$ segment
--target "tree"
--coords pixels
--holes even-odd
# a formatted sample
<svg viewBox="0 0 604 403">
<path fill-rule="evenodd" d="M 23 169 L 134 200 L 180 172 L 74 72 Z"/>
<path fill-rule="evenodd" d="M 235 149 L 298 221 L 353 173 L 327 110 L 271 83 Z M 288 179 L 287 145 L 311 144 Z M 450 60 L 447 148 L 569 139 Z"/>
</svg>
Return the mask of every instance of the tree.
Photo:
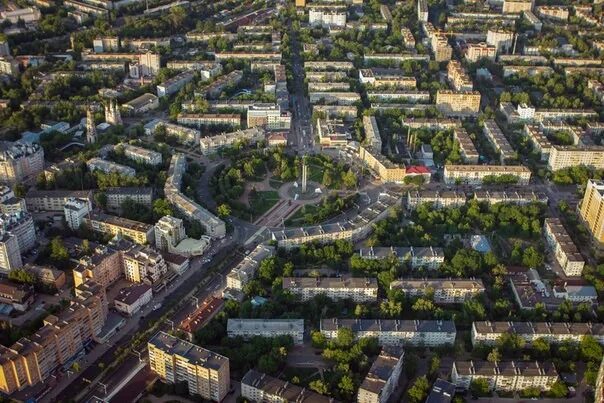
<svg viewBox="0 0 604 403">
<path fill-rule="evenodd" d="M 8 277 L 10 280 L 21 283 L 30 284 L 36 284 L 37 280 L 34 274 L 27 270 L 22 268 L 18 268 L 9 272 Z"/>
<path fill-rule="evenodd" d="M 161 199 L 156 199 L 153 203 L 152 207 L 154 216 L 158 219 L 165 216 L 172 216 L 174 213 L 172 208 L 170 204 L 166 199 L 160 198 Z"/>
<path fill-rule="evenodd" d="M 106 209 L 108 200 L 108 198 L 105 192 L 97 192 L 96 194 L 95 192 L 94 198 L 95 202 L 103 209 Z"/>
<path fill-rule="evenodd" d="M 327 342 L 326 337 L 319 331 L 313 331 L 311 334 L 311 342 L 313 347 L 318 348 L 324 348 Z"/>
<path fill-rule="evenodd" d="M 550 357 L 550 344 L 546 339 L 542 338 L 538 338 L 532 342 L 531 347 L 534 354 L 535 358 L 540 359 L 545 359 Z"/>
<path fill-rule="evenodd" d="M 486 360 L 493 363 L 501 361 L 501 355 L 497 348 L 494 348 L 488 355 Z"/>
<path fill-rule="evenodd" d="M 324 395 L 328 394 L 328 388 L 324 381 L 320 379 L 316 379 L 318 380 L 311 381 L 309 384 L 309 389 L 313 390 L 318 393 Z"/>
<path fill-rule="evenodd" d="M 597 362 L 599 363 L 602 359 L 603 351 L 602 347 L 594 337 L 589 335 L 585 335 L 581 340 L 579 348 L 581 357 L 586 361 L 591 362 Z"/>
<path fill-rule="evenodd" d="M 69 258 L 69 253 L 62 240 L 58 235 L 57 237 L 53 238 L 51 242 L 50 247 L 51 252 L 50 255 L 51 259 L 57 262 L 66 262 Z"/>
<path fill-rule="evenodd" d="M 538 268 L 543 264 L 544 258 L 534 247 L 530 246 L 524 250 L 522 261 L 523 266 L 531 268 Z"/>
<path fill-rule="evenodd" d="M 556 381 L 551 387 L 549 391 L 547 392 L 547 396 L 551 398 L 562 398 L 567 397 L 568 393 L 568 389 L 566 385 L 562 382 L 560 381 Z"/>
<path fill-rule="evenodd" d="M 354 394 L 356 388 L 353 380 L 351 376 L 349 375 L 344 375 L 340 380 L 338 384 L 338 389 L 341 394 L 347 399 L 345 400 L 350 400 Z"/>
<path fill-rule="evenodd" d="M 229 205 L 223 203 L 217 207 L 217 212 L 219 216 L 219 217 L 223 218 L 228 217 L 231 213 L 232 211 Z"/>
<path fill-rule="evenodd" d="M 427 397 L 430 385 L 426 377 L 423 376 L 416 379 L 412 386 L 407 390 L 407 395 L 409 402 L 414 403 L 419 403 L 424 401 Z"/>
<path fill-rule="evenodd" d="M 490 395 L 490 386 L 488 380 L 484 378 L 479 378 L 474 380 L 473 380 L 470 385 L 470 390 L 473 396 L 476 397 L 481 397 Z"/>
<path fill-rule="evenodd" d="M 349 189 L 354 189 L 357 185 L 357 181 L 358 181 L 357 177 L 352 170 L 349 169 L 342 177 L 342 181 L 345 187 Z"/>
<path fill-rule="evenodd" d="M 91 253 L 91 249 L 89 240 L 88 239 L 84 239 L 82 242 L 82 252 L 86 255 L 90 254 Z"/>
</svg>

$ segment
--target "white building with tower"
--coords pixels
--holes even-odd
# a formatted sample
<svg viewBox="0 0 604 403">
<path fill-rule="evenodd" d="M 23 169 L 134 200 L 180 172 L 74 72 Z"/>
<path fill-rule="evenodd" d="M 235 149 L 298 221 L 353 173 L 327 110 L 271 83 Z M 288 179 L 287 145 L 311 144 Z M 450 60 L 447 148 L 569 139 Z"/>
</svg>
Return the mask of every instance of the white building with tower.
<svg viewBox="0 0 604 403">
<path fill-rule="evenodd" d="M 78 230 L 83 222 L 83 219 L 87 216 L 91 209 L 90 200 L 74 198 L 73 197 L 68 199 L 64 206 L 64 212 L 67 225 L 71 230 Z"/>
</svg>

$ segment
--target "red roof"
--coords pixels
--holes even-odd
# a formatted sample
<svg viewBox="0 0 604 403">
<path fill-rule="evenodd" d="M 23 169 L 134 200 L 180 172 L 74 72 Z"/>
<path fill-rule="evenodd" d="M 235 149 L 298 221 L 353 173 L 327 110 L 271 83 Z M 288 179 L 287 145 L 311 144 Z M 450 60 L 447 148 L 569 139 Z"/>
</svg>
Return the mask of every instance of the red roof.
<svg viewBox="0 0 604 403">
<path fill-rule="evenodd" d="M 410 166 L 406 168 L 406 174 L 431 174 L 431 172 L 427 167 L 423 166 Z"/>
</svg>

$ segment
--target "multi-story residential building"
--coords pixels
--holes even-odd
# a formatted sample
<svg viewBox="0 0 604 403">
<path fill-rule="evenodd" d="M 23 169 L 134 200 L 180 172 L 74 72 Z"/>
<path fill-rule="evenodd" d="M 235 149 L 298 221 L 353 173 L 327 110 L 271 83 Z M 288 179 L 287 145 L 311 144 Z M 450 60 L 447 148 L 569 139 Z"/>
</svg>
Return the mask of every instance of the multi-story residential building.
<svg viewBox="0 0 604 403">
<path fill-rule="evenodd" d="M 431 43 L 435 61 L 440 62 L 447 61 L 451 60 L 453 50 L 448 41 L 448 38 L 444 34 L 437 32 L 432 37 L 432 41 Z"/>
<path fill-rule="evenodd" d="M 12 10 L 8 10 L 0 12 L 0 18 L 3 20 L 7 20 L 11 22 L 11 24 L 17 24 L 20 20 L 26 23 L 32 23 L 37 21 L 41 19 L 41 13 L 39 9 L 35 7 L 27 7 L 25 8 L 19 8 Z"/>
<path fill-rule="evenodd" d="M 546 6 L 540 6 L 536 7 L 536 14 L 541 17 L 557 21 L 565 22 L 568 21 L 569 15 L 569 8 L 561 6 L 550 6 L 544 5 Z"/>
<path fill-rule="evenodd" d="M 195 73 L 192 71 L 186 71 L 181 73 L 176 76 L 171 78 L 156 86 L 157 95 L 159 98 L 163 97 L 168 96 L 177 92 L 194 79 Z"/>
<path fill-rule="evenodd" d="M 352 138 L 349 127 L 344 124 L 343 120 L 336 120 L 318 119 L 316 126 L 316 133 L 319 139 L 319 143 L 322 148 L 344 148 Z"/>
<path fill-rule="evenodd" d="M 50 315 L 45 318 L 42 327 L 32 335 L 27 338 L 22 338 L 9 347 L 0 346 L 0 391 L 9 395 L 30 386 L 37 385 L 48 380 L 53 371 L 62 365 L 70 365 L 73 358 L 78 354 L 93 340 L 98 340 L 98 336 L 107 316 L 107 306 L 104 290 L 92 286 L 75 291 L 79 295 L 71 301 L 71 305 L 57 315 Z"/>
<path fill-rule="evenodd" d="M 119 214 L 122 209 L 121 207 L 124 202 L 128 200 L 144 206 L 150 208 L 152 207 L 154 196 L 153 188 L 149 187 L 111 187 L 104 190 L 103 192 L 107 197 L 107 202 L 105 208 L 110 212 Z"/>
<path fill-rule="evenodd" d="M 94 157 L 89 159 L 86 163 L 90 171 L 93 172 L 97 170 L 107 174 L 112 173 L 117 173 L 121 175 L 128 176 L 135 176 L 137 171 L 133 168 L 110 161 L 104 160 L 98 157 Z"/>
<path fill-rule="evenodd" d="M 526 205 L 532 203 L 540 203 L 547 204 L 548 200 L 547 194 L 543 192 L 522 188 L 516 188 L 518 189 L 499 190 L 483 189 L 474 191 L 474 199 L 480 202 L 485 202 L 489 204 L 504 203 L 522 205 Z"/>
<path fill-rule="evenodd" d="M 351 329 L 357 339 L 367 337 L 374 337 L 378 338 L 378 343 L 383 346 L 426 346 L 431 347 L 449 345 L 453 345 L 455 341 L 456 333 L 455 325 L 453 321 L 426 320 L 427 321 L 411 320 L 348 319 L 341 319 L 332 318 L 328 319 L 322 319 L 320 325 L 321 332 L 327 339 L 333 339 L 337 337 L 338 329 L 345 328 Z"/>
<path fill-rule="evenodd" d="M 595 391 L 594 402 L 596 403 L 600 403 L 604 402 L 604 358 L 603 358 L 599 367 L 599 370 L 596 378 L 595 387 Z"/>
<path fill-rule="evenodd" d="M 149 363 L 151 371 L 159 376 L 164 382 L 172 384 L 186 381 L 190 395 L 198 395 L 205 399 L 217 402 L 222 401 L 228 393 L 230 386 L 230 374 L 229 359 L 216 353 L 180 339 L 163 332 L 158 332 L 148 341 Z"/>
<path fill-rule="evenodd" d="M 0 278 L 0 303 L 11 306 L 15 310 L 21 312 L 27 311 L 33 303 L 35 294 L 33 285 L 16 283 L 9 280 L 3 279 Z"/>
<path fill-rule="evenodd" d="M 495 47 L 498 54 L 504 53 L 508 53 L 512 48 L 514 40 L 515 34 L 512 30 L 506 28 L 500 27 L 496 27 L 492 28 L 488 28 L 486 43 Z"/>
<path fill-rule="evenodd" d="M 236 85 L 240 82 L 243 76 L 243 72 L 240 70 L 235 70 L 231 72 L 218 78 L 205 88 L 205 93 L 208 98 L 218 98 L 226 86 L 231 84 Z"/>
<path fill-rule="evenodd" d="M 459 61 L 455 60 L 450 60 L 447 67 L 447 72 L 448 78 L 454 90 L 459 91 L 473 91 L 473 84 L 472 80 L 467 73 Z"/>
<path fill-rule="evenodd" d="M 479 279 L 403 279 L 391 282 L 390 289 L 398 289 L 403 291 L 406 296 L 414 297 L 421 296 L 428 294 L 433 294 L 435 303 L 442 304 L 451 304 L 462 303 L 468 299 L 478 295 L 484 293 L 485 289 L 483 282 Z"/>
<path fill-rule="evenodd" d="M 328 104 L 347 105 L 351 105 L 362 100 L 359 94 L 355 92 L 309 92 L 309 98 L 311 104 Z"/>
<path fill-rule="evenodd" d="M 24 199 L 16 197 L 13 191 L 10 187 L 0 185 L 0 213 L 7 214 L 15 214 L 21 212 L 27 212 L 27 207 Z"/>
<path fill-rule="evenodd" d="M 247 110 L 247 127 L 251 128 L 259 126 L 271 130 L 289 130 L 291 123 L 291 113 L 287 111 L 282 111 L 278 104 L 253 104 Z"/>
<path fill-rule="evenodd" d="M 527 185 L 531 177 L 531 171 L 527 168 L 521 165 L 517 165 L 513 166 L 509 165 L 505 166 L 485 165 L 458 165 L 446 164 L 444 171 L 444 180 L 446 184 L 454 184 L 458 183 L 473 184 L 482 184 L 485 177 L 496 177 L 504 175 L 509 175 L 517 177 L 519 185 Z"/>
<path fill-rule="evenodd" d="M 130 317 L 134 316 L 143 307 L 151 301 L 153 293 L 152 292 L 152 287 L 146 284 L 137 284 L 121 289 L 114 299 L 114 305 L 117 311 L 122 313 Z"/>
<path fill-rule="evenodd" d="M 489 119 L 485 121 L 484 120 L 483 133 L 491 145 L 500 156 L 500 161 L 503 165 L 503 162 L 509 160 L 516 159 L 516 153 L 511 145 L 494 119 Z"/>
<path fill-rule="evenodd" d="M 222 64 L 216 62 L 212 62 L 193 60 L 172 60 L 167 63 L 167 68 L 177 70 L 192 70 L 200 72 L 202 80 L 205 81 L 209 80 L 221 74 L 222 72 Z"/>
<path fill-rule="evenodd" d="M 409 89 L 415 89 L 417 84 L 415 77 L 406 75 L 402 69 L 394 68 L 368 68 L 368 69 L 359 69 L 359 81 L 363 84 L 368 84 L 374 87 L 393 87 Z"/>
<path fill-rule="evenodd" d="M 417 9 L 418 21 L 423 22 L 428 22 L 429 11 L 428 10 L 428 5 L 427 0 L 417 0 Z"/>
<path fill-rule="evenodd" d="M 416 209 L 420 204 L 427 203 L 431 203 L 431 208 L 438 209 L 452 207 L 460 207 L 466 204 L 467 200 L 465 193 L 454 191 L 443 191 L 421 190 L 407 192 L 406 205 L 407 209 L 412 210 Z"/>
<path fill-rule="evenodd" d="M 19 73 L 19 62 L 11 56 L 5 56 L 7 57 L 0 56 L 0 73 L 12 76 L 17 76 Z"/>
<path fill-rule="evenodd" d="M 547 217 L 544 223 L 544 235 L 548 245 L 554 253 L 555 258 L 567 276 L 580 276 L 584 267 L 585 262 L 576 245 L 562 224 L 561 220 L 558 218 Z"/>
<path fill-rule="evenodd" d="M 244 376 L 241 381 L 241 396 L 246 399 L 252 402 L 301 402 L 324 403 L 333 403 L 334 399 L 319 394 L 309 389 L 294 384 L 290 382 L 286 382 L 263 373 L 258 372 L 251 368 Z M 296 0 L 297 4 L 301 0 Z"/>
<path fill-rule="evenodd" d="M 227 324 L 227 331 L 228 337 L 236 337 L 251 338 L 257 336 L 265 337 L 269 338 L 279 336 L 291 336 L 294 344 L 302 344 L 304 335 L 304 319 L 233 319 L 229 318 Z"/>
<path fill-rule="evenodd" d="M 159 99 L 155 94 L 146 93 L 133 99 L 126 103 L 121 106 L 132 114 L 140 114 L 159 108 Z"/>
<path fill-rule="evenodd" d="M 454 139 L 455 139 L 459 147 L 461 155 L 466 163 L 473 164 L 478 164 L 479 154 L 472 140 L 467 132 L 464 128 L 460 127 L 453 130 Z"/>
<path fill-rule="evenodd" d="M 82 223 L 84 218 L 91 210 L 91 206 L 89 200 L 83 199 L 70 198 L 64 205 L 64 212 L 65 218 L 67 225 L 71 230 L 75 230 L 79 229 Z"/>
<path fill-rule="evenodd" d="M 234 131 L 235 132 L 223 133 L 218 135 L 203 137 L 199 140 L 201 151 L 203 155 L 208 155 L 217 153 L 220 150 L 239 142 L 245 142 L 246 144 L 253 145 L 262 141 L 265 139 L 265 130 L 259 126 L 247 129 Z"/>
<path fill-rule="evenodd" d="M 604 324 L 596 323 L 544 322 L 527 322 L 505 321 L 496 322 L 484 321 L 479 322 L 473 322 L 471 332 L 472 345 L 482 344 L 491 345 L 495 345 L 500 337 L 505 334 L 514 334 L 525 340 L 529 345 L 538 339 L 543 339 L 550 343 L 561 343 L 565 341 L 580 343 L 584 336 L 593 336 L 600 344 L 604 344 Z"/>
<path fill-rule="evenodd" d="M 588 180 L 584 196 L 579 209 L 579 214 L 585 225 L 591 233 L 592 237 L 598 246 L 604 243 L 604 181 L 598 180 Z"/>
<path fill-rule="evenodd" d="M 394 102 L 398 101 L 403 102 L 407 102 L 412 104 L 419 103 L 426 103 L 430 102 L 430 95 L 429 91 L 403 90 L 398 90 L 381 90 L 380 91 L 372 90 L 367 91 L 367 96 L 370 101 L 379 101 Z"/>
<path fill-rule="evenodd" d="M 162 154 L 158 152 L 154 151 L 141 147 L 136 146 L 129 144 L 121 143 L 123 144 L 118 145 L 117 149 L 122 151 L 126 157 L 138 162 L 141 163 L 153 166 L 159 166 L 162 162 Z"/>
<path fill-rule="evenodd" d="M 531 11 L 533 6 L 533 0 L 504 0 L 503 3 L 503 10 L 502 8 L 503 13 L 512 14 L 520 14 L 527 11 Z"/>
<path fill-rule="evenodd" d="M 38 143 L 29 144 L 17 142 L 0 142 L 0 182 L 11 186 L 36 177 L 44 170 L 44 150 Z"/>
<path fill-rule="evenodd" d="M 604 169 L 604 146 L 593 145 L 591 146 L 570 146 L 552 145 L 549 155 L 548 163 L 548 167 L 551 171 L 555 171 L 566 168 L 583 165 L 592 167 L 598 169 Z"/>
<path fill-rule="evenodd" d="M 84 191 L 54 190 L 47 190 L 49 191 L 30 189 L 25 197 L 25 201 L 28 211 L 39 212 L 63 212 L 64 206 L 68 200 L 72 198 L 88 200 L 90 202 L 93 197 L 93 192 L 88 190 Z"/>
<path fill-rule="evenodd" d="M 410 29 L 406 27 L 401 27 L 401 31 L 400 32 L 403 39 L 403 44 L 406 49 L 415 49 L 416 43 L 415 39 Z"/>
<path fill-rule="evenodd" d="M 230 271 L 226 278 L 226 289 L 242 291 L 244 286 L 255 277 L 257 269 L 262 261 L 274 255 L 275 251 L 275 247 L 262 244 L 259 244 L 254 250 L 244 257 L 242 261 Z"/>
<path fill-rule="evenodd" d="M 380 259 L 395 258 L 402 262 L 409 262 L 413 269 L 424 268 L 434 270 L 438 269 L 444 262 L 444 249 L 437 247 L 370 247 L 359 249 L 359 254 L 361 258 L 368 259 Z"/>
<path fill-rule="evenodd" d="M 381 136 L 377 122 L 375 116 L 363 116 L 363 126 L 365 134 L 365 143 L 366 143 L 376 150 L 381 150 L 382 146 L 382 141 Z"/>
<path fill-rule="evenodd" d="M 371 146 L 367 146 L 361 145 L 359 148 L 359 158 L 378 176 L 381 181 L 386 182 L 402 183 L 406 175 L 406 170 L 403 165 L 395 164 L 382 154 L 380 149 L 376 149 Z"/>
<path fill-rule="evenodd" d="M 438 89 L 436 97 L 436 107 L 446 115 L 453 116 L 462 115 L 474 115 L 478 114 L 480 110 L 481 94 L 477 91 L 461 91 L 439 90 Z"/>
<path fill-rule="evenodd" d="M 238 114 L 190 114 L 182 113 L 177 116 L 177 123 L 188 126 L 193 126 L 197 128 L 216 126 L 226 126 L 235 128 L 239 128 L 241 125 L 241 116 Z"/>
<path fill-rule="evenodd" d="M 160 253 L 147 246 L 138 245 L 132 248 L 123 253 L 123 262 L 124 272 L 126 280 L 136 283 L 143 282 L 150 285 L 156 285 L 167 272 L 167 265 Z"/>
<path fill-rule="evenodd" d="M 472 62 L 476 62 L 483 58 L 488 60 L 495 61 L 497 53 L 497 48 L 493 45 L 488 44 L 484 42 L 468 44 L 466 51 L 465 57 L 468 61 Z"/>
<path fill-rule="evenodd" d="M 214 238 L 223 238 L 226 234 L 226 226 L 224 222 L 207 210 L 183 194 L 180 190 L 183 175 L 186 169 L 186 160 L 184 154 L 176 153 L 172 157 L 164 190 L 166 197 L 182 214 L 189 218 L 199 222 L 205 230 L 206 234 Z"/>
<path fill-rule="evenodd" d="M 106 235 L 122 237 L 129 239 L 139 244 L 148 244 L 154 242 L 154 226 L 120 217 L 94 212 L 84 219 L 84 223 L 89 226 L 91 230 Z"/>
<path fill-rule="evenodd" d="M 451 379 L 458 389 L 468 389 L 473 380 L 484 379 L 488 382 L 490 389 L 501 391 L 520 391 L 529 388 L 536 388 L 543 391 L 549 390 L 554 383 L 558 380 L 558 373 L 553 363 L 549 362 L 523 361 L 501 361 L 493 363 L 488 361 L 454 361 L 452 368 Z"/>
<path fill-rule="evenodd" d="M 312 71 L 350 71 L 354 69 L 353 63 L 349 61 L 304 61 L 304 69 Z"/>
<path fill-rule="evenodd" d="M 0 273 L 7 276 L 12 271 L 21 268 L 23 265 L 18 241 L 16 235 L 9 232 L 2 232 L 0 235 Z"/>
<path fill-rule="evenodd" d="M 173 253 L 176 247 L 182 240 L 186 238 L 186 234 L 183 222 L 183 220 L 170 216 L 164 216 L 155 224 L 154 228 L 156 248 L 161 251 Z"/>
<path fill-rule="evenodd" d="M 309 24 L 314 26 L 337 27 L 344 27 L 346 24 L 346 10 L 341 10 L 333 9 L 331 10 L 327 9 L 323 9 L 311 8 L 309 11 Z"/>
<path fill-rule="evenodd" d="M 104 288 L 108 287 L 117 281 L 124 274 L 123 261 L 120 251 L 104 245 L 100 245 L 94 250 L 90 256 L 85 256 L 81 258 L 78 264 L 73 270 L 74 284 L 76 288 L 85 282 L 92 281 L 98 284 Z"/>
<path fill-rule="evenodd" d="M 350 299 L 358 303 L 373 302 L 377 300 L 378 288 L 377 278 L 358 278 L 346 276 L 332 278 L 318 277 L 283 277 L 283 289 L 295 295 L 300 296 L 302 301 L 308 301 L 319 295 L 324 295 L 335 300 L 346 299 Z"/>
<path fill-rule="evenodd" d="M 397 389 L 402 371 L 404 352 L 402 348 L 392 347 L 384 347 L 370 368 L 368 373 L 361 384 L 357 393 L 357 403 L 384 403 L 388 402 L 393 392 Z"/>
<path fill-rule="evenodd" d="M 159 130 L 165 130 L 166 135 L 172 136 L 176 137 L 179 142 L 189 145 L 192 145 L 198 143 L 200 138 L 200 131 L 196 129 L 191 128 L 171 123 L 159 119 L 155 119 L 145 125 L 145 133 L 150 134 L 155 134 Z"/>
<path fill-rule="evenodd" d="M 19 247 L 20 253 L 26 253 L 34 247 L 37 241 L 37 238 L 33 218 L 30 213 L 24 212 L 13 214 L 0 214 L 0 231 L 5 232 L 9 232 L 16 236 Z"/>
<path fill-rule="evenodd" d="M 119 49 L 119 39 L 116 35 L 111 37 L 98 37 L 93 40 L 93 50 L 95 53 L 112 52 L 117 52 Z"/>
</svg>

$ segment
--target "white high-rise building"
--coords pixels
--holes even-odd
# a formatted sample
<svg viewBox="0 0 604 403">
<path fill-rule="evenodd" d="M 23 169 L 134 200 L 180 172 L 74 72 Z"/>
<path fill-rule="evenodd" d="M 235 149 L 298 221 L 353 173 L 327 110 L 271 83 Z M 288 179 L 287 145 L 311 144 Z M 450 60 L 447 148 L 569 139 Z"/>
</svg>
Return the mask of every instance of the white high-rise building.
<svg viewBox="0 0 604 403">
<path fill-rule="evenodd" d="M 0 236 L 0 273 L 7 275 L 12 271 L 22 267 L 23 265 L 16 235 L 9 232 L 3 232 Z"/>
<path fill-rule="evenodd" d="M 163 216 L 155 225 L 154 231 L 155 233 L 156 248 L 161 251 L 166 251 L 171 252 L 186 236 L 184 225 L 182 220 L 171 216 Z"/>
<path fill-rule="evenodd" d="M 79 229 L 86 215 L 90 212 L 91 208 L 89 200 L 73 198 L 69 198 L 64 206 L 64 212 L 67 225 L 70 229 L 75 230 Z"/>
</svg>

